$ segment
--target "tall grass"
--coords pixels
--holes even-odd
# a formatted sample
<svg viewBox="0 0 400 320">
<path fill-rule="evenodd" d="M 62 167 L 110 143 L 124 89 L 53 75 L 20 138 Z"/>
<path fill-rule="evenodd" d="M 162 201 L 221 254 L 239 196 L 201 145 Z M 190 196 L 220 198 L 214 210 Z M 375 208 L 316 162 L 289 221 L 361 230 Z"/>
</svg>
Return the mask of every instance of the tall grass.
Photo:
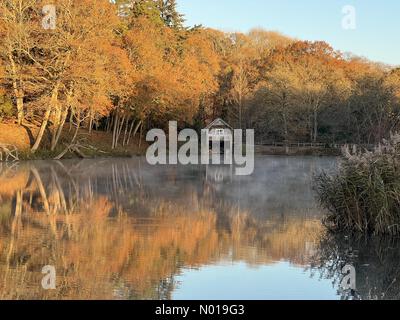
<svg viewBox="0 0 400 320">
<path fill-rule="evenodd" d="M 351 150 L 347 146 L 343 151 L 343 158 L 340 163 L 337 173 L 332 175 L 324 172 L 316 176 L 316 189 L 320 202 L 329 212 L 323 223 L 332 231 L 341 232 L 362 233 L 366 234 L 400 236 L 400 134 L 391 135 L 391 139 L 385 141 L 372 152 Z"/>
</svg>

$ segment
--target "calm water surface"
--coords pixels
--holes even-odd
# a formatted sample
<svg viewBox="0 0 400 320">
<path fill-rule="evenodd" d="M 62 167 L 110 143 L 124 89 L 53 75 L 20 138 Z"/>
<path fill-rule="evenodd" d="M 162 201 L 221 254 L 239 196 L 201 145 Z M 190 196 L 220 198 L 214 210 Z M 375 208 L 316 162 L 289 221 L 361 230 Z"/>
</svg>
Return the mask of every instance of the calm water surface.
<svg viewBox="0 0 400 320">
<path fill-rule="evenodd" d="M 354 299 L 398 299 L 400 288 L 396 281 L 400 275 L 400 245 L 398 241 L 383 239 L 351 239 L 343 236 L 329 237 L 320 223 L 323 213 L 317 206 L 312 188 L 312 175 L 322 169 L 333 169 L 337 161 L 333 158 L 299 157 L 275 157 L 261 156 L 256 159 L 255 173 L 249 177 L 235 177 L 229 166 L 149 166 L 143 158 L 122 159 L 26 162 L 12 165 L 0 164 L 0 299 Z M 346 264 L 352 264 L 357 270 L 357 290 L 351 293 L 340 289 L 341 269 Z M 42 266 L 54 265 L 57 273 L 57 286 L 55 290 L 42 290 Z"/>
</svg>

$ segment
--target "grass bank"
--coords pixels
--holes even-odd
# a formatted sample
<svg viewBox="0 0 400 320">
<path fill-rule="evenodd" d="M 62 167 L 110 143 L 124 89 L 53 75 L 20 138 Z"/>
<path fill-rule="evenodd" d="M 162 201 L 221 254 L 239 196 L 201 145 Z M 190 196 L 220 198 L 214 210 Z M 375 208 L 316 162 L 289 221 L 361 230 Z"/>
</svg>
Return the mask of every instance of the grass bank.
<svg viewBox="0 0 400 320">
<path fill-rule="evenodd" d="M 322 173 L 315 178 L 317 192 L 320 202 L 329 212 L 324 222 L 329 229 L 335 232 L 345 232 L 382 235 L 400 236 L 400 134 L 391 137 L 388 141 L 384 141 L 381 146 L 370 152 L 366 151 L 352 152 L 348 149 L 343 150 L 343 155 L 337 174 Z"/>
<path fill-rule="evenodd" d="M 19 151 L 19 156 L 20 160 L 38 160 L 53 159 L 62 152 L 70 142 L 72 138 L 74 129 L 70 130 L 65 128 L 57 148 L 53 151 L 50 151 L 50 146 L 51 136 L 48 131 L 43 139 L 42 147 L 33 155 L 30 151 L 39 128 L 34 126 L 21 126 L 11 123 L 0 123 L 0 143 L 10 144 L 16 146 Z M 144 141 L 139 148 L 139 143 L 138 139 L 132 139 L 129 145 L 125 146 L 120 145 L 115 149 L 111 149 L 112 137 L 110 133 L 99 131 L 93 131 L 90 135 L 86 129 L 82 129 L 78 135 L 78 139 L 84 147 L 80 149 L 82 153 L 86 158 L 107 157 L 127 157 L 144 154 L 147 146 Z M 76 153 L 68 152 L 62 157 L 65 159 L 78 157 Z"/>
<path fill-rule="evenodd" d="M 340 150 L 333 148 L 311 147 L 287 147 L 289 148 L 278 146 L 256 146 L 255 149 L 256 154 L 265 155 L 275 155 L 284 156 L 282 155 L 291 156 L 340 156 Z"/>
</svg>

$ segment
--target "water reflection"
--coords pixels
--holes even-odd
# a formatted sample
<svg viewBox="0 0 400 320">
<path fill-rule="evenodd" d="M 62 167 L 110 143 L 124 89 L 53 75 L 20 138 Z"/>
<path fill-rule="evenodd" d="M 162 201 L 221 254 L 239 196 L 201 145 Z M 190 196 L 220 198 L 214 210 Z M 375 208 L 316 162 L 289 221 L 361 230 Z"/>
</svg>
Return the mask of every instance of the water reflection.
<svg viewBox="0 0 400 320">
<path fill-rule="evenodd" d="M 338 294 L 342 300 L 400 300 L 400 239 L 374 237 L 374 238 L 339 235 L 326 234 L 321 239 L 316 255 L 313 260 L 312 267 L 313 272 L 317 272 L 320 276 L 331 280 L 335 287 L 338 288 Z M 345 265 L 350 265 L 354 267 L 356 277 L 355 290 L 343 290 L 340 284 L 343 278 L 341 271 Z"/>
<path fill-rule="evenodd" d="M 310 292 L 321 298 L 320 288 L 308 280 L 315 270 L 329 270 L 322 265 L 327 261 L 318 246 L 324 233 L 320 224 L 321 212 L 316 206 L 311 188 L 311 177 L 315 170 L 332 166 L 334 159 L 263 157 L 256 160 L 256 171 L 252 177 L 234 177 L 230 167 L 179 166 L 151 167 L 142 158 L 126 159 L 39 162 L 29 162 L 8 166 L 0 163 L 0 299 L 157 299 L 190 298 L 195 289 L 192 275 L 200 275 L 204 268 L 222 268 L 221 279 L 223 274 L 234 274 L 238 265 L 241 273 L 251 275 L 255 283 L 275 271 L 281 279 L 289 279 L 292 272 L 305 281 L 299 288 L 294 283 L 279 288 L 288 292 L 294 288 L 298 291 L 291 298 L 305 299 Z M 40 271 L 44 265 L 55 265 L 57 272 L 57 289 L 52 291 L 43 290 L 40 285 L 43 276 Z M 334 272 L 324 277 L 324 289 L 332 293 L 330 277 L 336 277 Z M 220 299 L 228 297 L 230 287 L 222 288 Z M 271 282 L 269 293 L 273 292 L 275 284 Z M 303 273 L 310 265 L 314 271 Z M 238 290 L 245 285 L 237 281 Z M 266 298 L 260 294 L 251 298 Z M 245 299 L 251 296 L 238 296 Z"/>
</svg>

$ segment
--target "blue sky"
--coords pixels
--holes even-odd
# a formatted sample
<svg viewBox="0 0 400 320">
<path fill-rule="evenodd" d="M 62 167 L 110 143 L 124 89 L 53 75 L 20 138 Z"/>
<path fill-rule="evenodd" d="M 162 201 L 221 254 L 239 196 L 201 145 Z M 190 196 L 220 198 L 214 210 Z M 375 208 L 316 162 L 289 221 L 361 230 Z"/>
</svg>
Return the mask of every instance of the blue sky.
<svg viewBox="0 0 400 320">
<path fill-rule="evenodd" d="M 329 43 L 336 49 L 346 52 L 352 52 L 357 55 L 363 56 L 371 60 L 394 65 L 400 65 L 400 0 L 394 0 L 267 0 L 178 0 L 179 9 L 186 17 L 187 25 L 201 24 L 205 26 L 226 31 L 238 31 L 245 32 L 256 27 L 261 27 L 265 29 L 279 31 L 289 36 L 304 40 L 323 40 Z M 356 30 L 346 30 L 342 28 L 342 20 L 344 16 L 342 10 L 345 5 L 353 5 L 356 11 Z"/>
</svg>

